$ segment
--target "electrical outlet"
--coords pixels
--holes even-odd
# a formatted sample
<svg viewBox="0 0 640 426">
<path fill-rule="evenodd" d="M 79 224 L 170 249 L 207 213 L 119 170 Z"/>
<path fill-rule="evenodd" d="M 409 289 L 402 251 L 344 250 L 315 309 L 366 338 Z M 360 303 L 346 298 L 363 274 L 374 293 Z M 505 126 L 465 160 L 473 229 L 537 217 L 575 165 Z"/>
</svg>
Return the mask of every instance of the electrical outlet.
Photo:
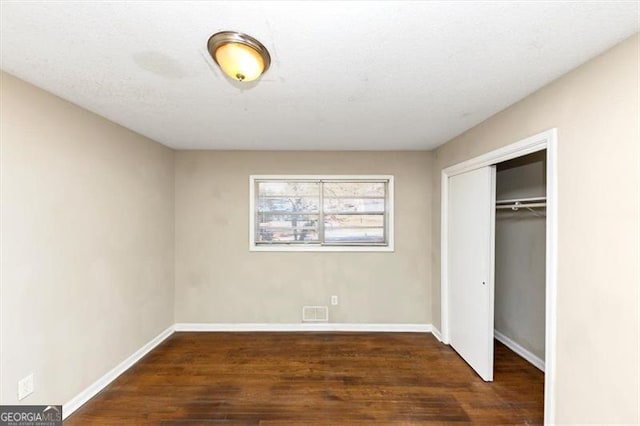
<svg viewBox="0 0 640 426">
<path fill-rule="evenodd" d="M 25 398 L 29 395 L 34 392 L 34 377 L 33 373 L 32 373 L 22 379 L 18 383 L 18 400 L 21 400 Z"/>
<path fill-rule="evenodd" d="M 338 297 L 337 295 L 333 295 L 332 297 L 331 295 L 331 305 L 335 305 L 334 306 L 338 305 Z"/>
</svg>

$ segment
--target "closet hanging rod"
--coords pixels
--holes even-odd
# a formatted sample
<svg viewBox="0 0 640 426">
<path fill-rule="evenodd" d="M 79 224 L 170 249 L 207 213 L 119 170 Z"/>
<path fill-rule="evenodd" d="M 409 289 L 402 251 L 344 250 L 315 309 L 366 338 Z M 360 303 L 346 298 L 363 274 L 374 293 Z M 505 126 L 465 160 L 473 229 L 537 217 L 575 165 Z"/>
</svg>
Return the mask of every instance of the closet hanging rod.
<svg viewBox="0 0 640 426">
<path fill-rule="evenodd" d="M 522 208 L 535 208 L 546 207 L 546 203 L 534 203 L 528 204 L 512 203 L 514 204 L 504 205 L 498 205 L 497 204 L 496 209 L 511 209 L 516 210 Z"/>
<path fill-rule="evenodd" d="M 525 202 L 531 202 L 542 201 L 542 202 L 546 201 L 546 197 L 533 197 L 531 198 L 524 198 L 512 199 L 500 200 L 496 200 L 496 204 L 506 204 L 504 203 L 512 204 L 518 202 L 522 203 Z"/>
</svg>

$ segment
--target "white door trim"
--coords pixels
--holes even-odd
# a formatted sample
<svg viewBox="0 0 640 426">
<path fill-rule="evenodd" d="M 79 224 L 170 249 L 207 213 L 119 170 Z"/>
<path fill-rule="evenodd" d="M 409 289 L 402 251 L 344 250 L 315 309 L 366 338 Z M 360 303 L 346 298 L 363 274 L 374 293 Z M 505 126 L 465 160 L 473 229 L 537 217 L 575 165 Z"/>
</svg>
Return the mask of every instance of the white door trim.
<svg viewBox="0 0 640 426">
<path fill-rule="evenodd" d="M 443 343 L 449 344 L 449 336 L 448 317 L 449 313 L 448 298 L 448 261 L 447 257 L 448 247 L 448 189 L 449 177 L 546 149 L 547 173 L 546 199 L 547 204 L 546 235 L 546 252 L 545 349 L 545 385 L 544 418 L 545 424 L 555 424 L 555 400 L 556 378 L 555 371 L 556 349 L 556 303 L 557 279 L 557 129 L 553 128 L 455 165 L 443 169 L 441 175 L 441 331 Z"/>
</svg>

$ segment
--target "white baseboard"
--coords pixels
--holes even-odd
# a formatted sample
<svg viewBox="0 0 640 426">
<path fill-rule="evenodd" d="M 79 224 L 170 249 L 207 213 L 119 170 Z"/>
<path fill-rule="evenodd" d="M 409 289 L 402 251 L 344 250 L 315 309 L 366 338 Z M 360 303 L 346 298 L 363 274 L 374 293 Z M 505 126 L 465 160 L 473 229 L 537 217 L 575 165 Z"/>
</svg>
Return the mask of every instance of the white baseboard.
<svg viewBox="0 0 640 426">
<path fill-rule="evenodd" d="M 545 364 L 544 360 L 543 360 L 508 337 L 496 330 L 494 330 L 494 338 L 502 343 L 514 352 L 529 362 L 537 368 L 544 372 L 545 370 Z"/>
<path fill-rule="evenodd" d="M 434 336 L 439 342 L 442 342 L 442 338 L 440 330 L 439 331 L 436 327 L 432 325 L 432 329 L 431 332 Z"/>
<path fill-rule="evenodd" d="M 173 325 L 163 331 L 130 356 L 100 378 L 80 393 L 63 405 L 63 420 L 65 419 L 98 393 L 124 372 L 137 362 L 145 355 L 161 343 L 175 331 Z"/>
<path fill-rule="evenodd" d="M 316 331 L 355 332 L 432 332 L 432 324 L 377 324 L 355 323 L 177 323 L 173 326 L 175 331 L 218 332 L 293 332 Z"/>
</svg>

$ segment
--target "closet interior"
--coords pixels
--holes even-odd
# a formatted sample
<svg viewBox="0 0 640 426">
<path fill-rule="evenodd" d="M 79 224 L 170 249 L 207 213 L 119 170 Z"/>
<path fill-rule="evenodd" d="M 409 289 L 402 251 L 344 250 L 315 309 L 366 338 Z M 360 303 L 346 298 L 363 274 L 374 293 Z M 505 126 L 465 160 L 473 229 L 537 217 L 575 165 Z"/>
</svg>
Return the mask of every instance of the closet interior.
<svg viewBox="0 0 640 426">
<path fill-rule="evenodd" d="M 494 337 L 544 372 L 545 346 L 545 291 L 546 209 L 546 151 L 540 151 L 528 155 L 497 164 L 496 179 L 495 250 L 495 280 Z"/>
</svg>

